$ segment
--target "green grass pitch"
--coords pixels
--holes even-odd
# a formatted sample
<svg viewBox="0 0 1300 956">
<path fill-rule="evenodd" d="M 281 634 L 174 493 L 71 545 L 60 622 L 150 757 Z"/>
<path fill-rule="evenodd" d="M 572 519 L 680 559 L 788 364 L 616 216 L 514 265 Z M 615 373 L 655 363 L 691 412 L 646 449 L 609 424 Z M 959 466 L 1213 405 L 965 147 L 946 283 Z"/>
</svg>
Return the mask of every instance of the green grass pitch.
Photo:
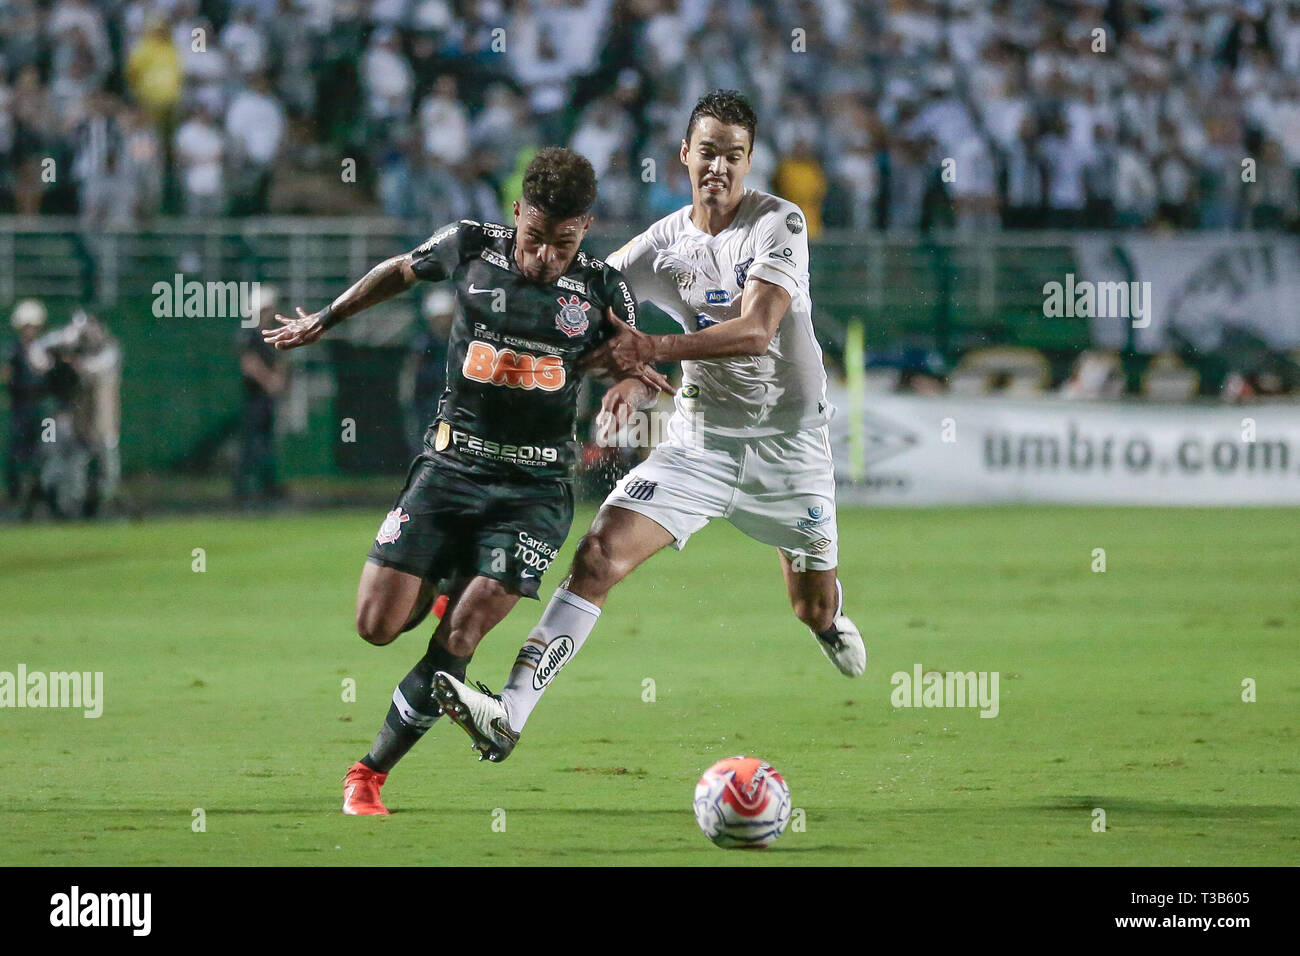
<svg viewBox="0 0 1300 956">
<path fill-rule="evenodd" d="M 851 612 L 871 650 L 866 677 L 852 682 L 836 673 L 788 610 L 775 553 L 717 522 L 679 553 L 660 554 L 615 591 L 594 636 L 546 694 L 513 757 L 500 766 L 476 762 L 462 731 L 442 720 L 395 771 L 384 791 L 390 818 L 347 818 L 340 813 L 342 773 L 369 746 L 397 681 L 424 650 L 427 626 L 382 649 L 366 645 L 351 630 L 357 574 L 382 512 L 7 528 L 0 535 L 0 671 L 103 671 L 104 715 L 53 709 L 0 709 L 0 864 L 74 865 L 635 864 L 1244 865 L 1300 863 L 1300 556 L 1296 510 L 992 508 L 841 512 L 841 568 Z M 804 822 L 762 853 L 717 850 L 697 831 L 690 807 L 694 781 L 713 760 L 743 752 L 761 755 L 783 772 Z M 927 670 L 1000 672 L 1000 714 L 991 720 L 972 709 L 894 709 L 889 677 L 919 664 Z M 483 644 L 469 675 L 498 687 L 541 605 L 525 601 Z M 584 511 L 543 593 L 554 588 L 591 511 Z M 1107 571 L 1093 572 L 1093 548 L 1105 548 Z M 1256 702 L 1242 701 L 1245 678 L 1256 681 Z M 206 571 L 192 570 L 194 548 L 204 548 Z M 356 702 L 343 700 L 344 679 L 355 679 Z M 1105 810 L 1106 832 L 1094 832 L 1094 808 Z"/>
</svg>

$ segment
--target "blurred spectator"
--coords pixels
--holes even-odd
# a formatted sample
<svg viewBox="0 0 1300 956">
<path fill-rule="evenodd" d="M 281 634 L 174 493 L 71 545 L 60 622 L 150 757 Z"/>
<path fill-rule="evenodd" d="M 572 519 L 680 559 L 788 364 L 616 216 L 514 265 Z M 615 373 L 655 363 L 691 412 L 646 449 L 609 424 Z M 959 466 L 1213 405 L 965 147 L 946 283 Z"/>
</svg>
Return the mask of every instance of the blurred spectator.
<svg viewBox="0 0 1300 956">
<path fill-rule="evenodd" d="M 365 96 L 365 114 L 373 130 L 381 137 L 384 124 L 394 121 L 405 122 L 410 116 L 414 88 L 414 76 L 408 61 L 402 54 L 396 32 L 388 26 L 375 29 L 361 64 L 361 81 Z"/>
<path fill-rule="evenodd" d="M 690 182 L 685 168 L 674 156 L 670 161 L 658 164 L 658 172 L 655 180 L 650 184 L 646 198 L 646 217 L 651 220 L 657 220 L 691 203 L 692 195 Z"/>
<path fill-rule="evenodd" d="M 36 503 L 38 483 L 37 460 L 40 432 L 40 405 L 45 393 L 44 377 L 48 369 L 33 352 L 32 345 L 44 329 L 47 311 L 39 301 L 28 299 L 18 303 L 11 316 L 11 324 L 17 338 L 6 346 L 3 365 L 0 369 L 9 397 L 9 431 L 5 473 L 6 487 L 10 500 L 17 504 L 23 517 L 30 517 Z"/>
<path fill-rule="evenodd" d="M 12 113 L 14 125 L 14 143 L 13 147 L 14 175 L 13 188 L 15 211 L 23 215 L 36 215 L 40 210 L 46 184 L 42 180 L 43 167 L 57 145 L 57 131 L 50 129 L 48 122 L 49 111 L 47 91 L 40 83 L 39 70 L 30 64 L 19 73 L 12 96 Z"/>
<path fill-rule="evenodd" d="M 602 220 L 617 222 L 636 222 L 642 220 L 641 207 L 648 184 L 643 182 L 637 171 L 629 168 L 626 151 L 621 150 L 614 152 L 610 159 L 609 167 L 599 179 L 594 213 Z"/>
<path fill-rule="evenodd" d="M 1165 138 L 1165 147 L 1158 155 L 1156 162 L 1156 173 L 1159 195 L 1158 214 L 1162 221 L 1176 228 L 1193 228 L 1197 223 L 1195 204 L 1196 182 L 1191 163 L 1174 137 L 1170 135 Z"/>
<path fill-rule="evenodd" d="M 163 144 L 157 174 L 169 189 L 147 188 L 145 206 L 214 207 L 184 185 L 195 174 L 194 155 L 176 150 L 175 125 L 202 103 L 232 135 L 226 191 L 230 213 L 248 215 L 265 210 L 274 150 L 290 117 L 303 117 L 319 155 L 356 157 L 360 179 L 339 205 L 383 208 L 414 220 L 426 214 L 408 190 L 477 197 L 486 182 L 502 201 L 522 154 L 544 142 L 569 142 L 618 180 L 649 156 L 661 167 L 675 151 L 684 117 L 700 93 L 722 85 L 750 95 L 760 117 L 750 182 L 757 189 L 815 163 L 823 169 L 833 227 L 919 229 L 952 213 L 959 229 L 992 229 L 990 174 L 1002 204 L 1001 226 L 1264 227 L 1289 220 L 1286 179 L 1300 176 L 1300 4 L 1277 0 L 1199 3 L 1006 0 L 894 0 L 887 4 L 833 0 L 770 5 L 712 0 L 346 0 L 113 0 L 5 0 L 0 11 L 0 189 L 22 213 L 67 211 L 75 195 L 70 183 L 41 181 L 43 161 L 77 161 L 76 186 L 104 195 L 105 93 L 141 116 Z M 1263 189 L 1245 189 L 1232 161 L 1263 158 L 1266 141 L 1277 144 Z M 264 128 L 231 123 L 231 112 L 273 117 Z M 933 174 L 946 158 L 956 161 L 957 179 L 944 184 Z M 641 198 L 663 204 L 669 172 Z M 1098 25 L 1106 31 L 1106 53 L 1091 49 Z M 411 127 L 420 134 L 416 155 L 408 152 Z M 636 208 L 620 193 L 609 207 Z"/>
<path fill-rule="evenodd" d="M 554 35 L 548 24 L 525 5 L 518 5 L 508 31 L 513 49 L 510 59 L 514 79 L 525 92 L 530 109 L 538 124 L 542 140 L 546 142 L 561 142 L 565 137 L 566 116 L 565 109 L 571 91 L 572 67 L 563 54 L 565 39 L 563 35 Z"/>
<path fill-rule="evenodd" d="M 822 230 L 822 204 L 828 188 L 826 175 L 813 152 L 811 144 L 805 140 L 795 140 L 789 154 L 779 165 L 773 184 L 776 194 L 796 204 L 803 212 L 807 225 L 809 239 L 818 237 Z"/>
<path fill-rule="evenodd" d="M 520 96 L 504 84 L 495 83 L 487 91 L 485 105 L 471 125 L 471 139 L 476 149 L 483 151 L 491 161 L 490 172 L 498 181 L 510 173 L 522 149 L 536 146 L 538 139 L 525 103 Z"/>
<path fill-rule="evenodd" d="M 1084 184 L 1084 170 L 1091 157 L 1068 138 L 1068 129 L 1063 117 L 1058 116 L 1052 123 L 1048 134 L 1042 137 L 1039 144 L 1046 174 L 1047 224 L 1048 228 L 1063 229 L 1077 228 L 1082 225 L 1086 199 Z"/>
<path fill-rule="evenodd" d="M 277 0 L 277 11 L 266 26 L 268 53 L 278 76 L 278 90 L 289 113 L 309 114 L 315 109 L 317 96 L 316 83 L 313 73 L 313 61 L 320 48 L 319 36 L 309 17 L 295 11 L 295 0 Z"/>
<path fill-rule="evenodd" d="M 178 163 L 183 193 L 183 210 L 189 216 L 210 216 L 222 214 L 224 201 L 223 161 L 226 154 L 225 141 L 207 106 L 201 103 L 195 106 L 192 116 L 176 130 L 173 147 Z"/>
<path fill-rule="evenodd" d="M 834 222 L 834 226 L 861 231 L 879 226 L 879 196 L 880 182 L 879 165 L 876 155 L 866 149 L 855 149 L 840 156 L 836 169 L 836 184 L 843 200 L 839 218 Z"/>
<path fill-rule="evenodd" d="M 1158 195 L 1158 185 L 1153 170 L 1143 159 L 1137 139 L 1130 134 L 1121 137 L 1116 156 L 1116 224 L 1125 227 L 1136 227 L 1144 225 L 1153 217 Z"/>
<path fill-rule="evenodd" d="M 122 357 L 120 345 L 96 315 L 78 309 L 70 324 L 70 336 L 74 341 L 74 367 L 77 373 L 77 391 L 73 400 L 73 421 L 77 436 L 89 454 L 83 516 L 93 517 L 114 498 L 120 478 L 120 392 Z"/>
<path fill-rule="evenodd" d="M 12 171 L 14 167 L 15 127 L 13 112 L 13 92 L 5 80 L 4 74 L 0 70 L 0 208 L 7 204 L 3 201 L 13 193 L 13 178 Z"/>
<path fill-rule="evenodd" d="M 51 74 L 62 77 L 78 62 L 84 63 L 88 75 L 93 78 L 90 88 L 98 88 L 111 69 L 111 47 L 108 34 L 100 11 L 87 0 L 58 0 L 50 12 L 44 30 L 53 44 L 51 59 Z"/>
<path fill-rule="evenodd" d="M 0 6 L 0 47 L 7 70 L 16 76 L 29 66 L 36 66 L 42 51 L 42 14 L 35 0 L 9 0 Z"/>
<path fill-rule="evenodd" d="M 73 132 L 74 156 L 71 173 L 81 192 L 84 213 L 86 193 L 90 190 L 99 191 L 100 185 L 110 166 L 122 153 L 122 130 L 118 118 L 120 104 L 109 93 L 97 92 L 88 98 L 85 117 L 76 126 Z"/>
<path fill-rule="evenodd" d="M 432 90 L 420 105 L 419 120 L 423 138 L 423 146 L 426 155 L 448 165 L 454 165 L 467 160 L 471 149 L 469 117 L 458 96 L 456 78 L 447 74 L 437 77 Z"/>
<path fill-rule="evenodd" d="M 77 427 L 77 405 L 81 384 L 78 362 L 80 335 L 84 323 L 76 322 L 41 335 L 29 347 L 33 365 L 43 372 L 43 389 L 48 402 L 41 420 L 41 441 L 36 450 L 36 494 L 23 511 L 24 517 L 29 517 L 34 504 L 43 500 L 54 518 L 69 518 L 83 514 L 89 495 L 90 451 Z"/>
<path fill-rule="evenodd" d="M 267 68 L 268 39 L 267 32 L 257 19 L 257 12 L 250 0 L 244 0 L 235 9 L 233 18 L 220 33 L 220 44 L 230 60 L 230 65 L 242 75 L 247 76 L 263 72 Z"/>
<path fill-rule="evenodd" d="M 949 187 L 953 201 L 956 230 L 963 232 L 985 231 L 997 228 L 999 206 L 994 155 L 984 137 L 973 132 L 964 141 L 956 145 L 954 153 L 953 177 Z"/>
<path fill-rule="evenodd" d="M 1087 228 L 1096 229 L 1111 228 L 1114 224 L 1118 169 L 1118 150 L 1110 126 L 1098 123 L 1094 130 L 1094 145 L 1084 169 L 1084 181 L 1086 198 L 1084 224 Z"/>
<path fill-rule="evenodd" d="M 1038 146 L 1036 120 L 1031 116 L 1024 116 L 1021 121 L 1016 137 L 1006 148 L 1003 160 L 1005 176 L 1005 202 L 1002 220 L 1005 227 L 1010 229 L 1041 228 L 1045 221 L 1045 185 L 1044 162 Z"/>
<path fill-rule="evenodd" d="M 237 215 L 262 213 L 266 211 L 273 165 L 279 151 L 285 124 L 283 107 L 271 93 L 265 73 L 254 73 L 248 79 L 248 86 L 233 98 L 226 116 L 226 132 L 230 150 L 228 161 L 231 169 L 231 193 L 234 200 L 232 212 Z"/>
<path fill-rule="evenodd" d="M 1266 140 L 1256 170 L 1257 182 L 1244 184 L 1249 225 L 1254 229 L 1275 230 L 1294 225 L 1300 212 L 1300 198 L 1297 194 L 1296 172 L 1287 166 L 1281 146 L 1276 141 Z"/>
<path fill-rule="evenodd" d="M 215 116 L 223 115 L 226 105 L 226 83 L 235 75 L 235 69 L 221 45 L 219 32 L 200 10 L 198 0 L 178 0 L 172 15 L 171 37 L 181 65 L 183 90 L 180 105 L 182 111 L 197 103 L 204 103 Z"/>
<path fill-rule="evenodd" d="M 884 187 L 887 200 L 886 225 L 887 229 L 916 231 L 921 228 L 928 179 L 927 148 L 924 141 L 897 136 L 891 138 L 885 153 L 886 178 Z"/>
<path fill-rule="evenodd" d="M 117 150 L 107 155 L 103 168 L 83 183 L 79 193 L 82 226 L 91 231 L 106 229 L 129 231 L 137 225 L 141 208 L 141 198 L 138 188 L 138 181 Z"/>
<path fill-rule="evenodd" d="M 130 55 L 126 65 L 126 75 L 132 97 L 147 113 L 155 124 L 167 124 L 180 99 L 182 78 L 180 59 L 176 48 L 173 44 L 165 20 L 157 19 L 147 29 L 140 42 Z"/>
<path fill-rule="evenodd" d="M 120 112 L 121 167 L 130 180 L 133 193 L 135 215 L 141 219 L 148 219 L 159 212 L 162 201 L 165 159 L 162 143 L 155 129 L 149 124 L 145 115 L 138 107 L 128 106 Z"/>
<path fill-rule="evenodd" d="M 277 400 L 285 393 L 288 380 L 287 364 L 279 352 L 264 341 L 261 330 L 278 327 L 274 317 L 278 294 L 274 287 L 263 283 L 258 289 L 256 308 L 260 317 L 257 327 L 240 330 L 239 355 L 243 386 L 243 396 L 240 431 L 240 447 L 235 486 L 236 497 L 245 504 L 281 497 L 282 490 L 277 480 L 274 431 Z"/>
<path fill-rule="evenodd" d="M 633 137 L 632 123 L 612 96 L 604 96 L 592 103 L 582 114 L 569 144 L 570 148 L 580 153 L 590 161 L 598 179 L 604 177 L 619 152 L 624 154 L 623 166 L 626 166 L 625 156 Z"/>
</svg>

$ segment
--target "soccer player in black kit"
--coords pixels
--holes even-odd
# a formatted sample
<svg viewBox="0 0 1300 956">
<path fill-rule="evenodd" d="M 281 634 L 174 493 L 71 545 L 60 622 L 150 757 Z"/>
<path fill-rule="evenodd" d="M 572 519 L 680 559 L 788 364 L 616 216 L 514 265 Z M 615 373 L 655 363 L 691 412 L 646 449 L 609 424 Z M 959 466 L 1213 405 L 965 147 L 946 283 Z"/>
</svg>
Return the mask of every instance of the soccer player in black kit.
<svg viewBox="0 0 1300 956">
<path fill-rule="evenodd" d="M 384 646 L 425 619 L 433 602 L 438 581 L 451 581 L 447 607 L 422 658 L 396 688 L 388 714 L 369 752 L 349 769 L 344 781 L 345 814 L 387 814 L 379 792 L 391 769 L 442 714 L 432 690 L 435 671 L 446 671 L 462 678 L 478 642 L 524 597 L 536 598 L 540 579 L 566 538 L 574 511 L 570 475 L 581 355 L 619 332 L 606 312 L 635 328 L 638 305 L 621 274 L 579 249 L 590 224 L 596 186 L 591 164 L 566 148 L 542 149 L 524 173 L 522 199 L 514 202 L 514 227 L 464 220 L 441 228 L 414 251 L 382 262 L 319 313 L 277 318 L 283 325 L 263 335 L 280 350 L 310 344 L 339 322 L 424 280 L 453 282 L 457 302 L 450 336 L 446 391 L 401 493 L 380 528 L 361 575 L 356 608 L 356 630 L 367 642 Z M 669 391 L 668 381 L 648 366 L 635 377 Z"/>
</svg>

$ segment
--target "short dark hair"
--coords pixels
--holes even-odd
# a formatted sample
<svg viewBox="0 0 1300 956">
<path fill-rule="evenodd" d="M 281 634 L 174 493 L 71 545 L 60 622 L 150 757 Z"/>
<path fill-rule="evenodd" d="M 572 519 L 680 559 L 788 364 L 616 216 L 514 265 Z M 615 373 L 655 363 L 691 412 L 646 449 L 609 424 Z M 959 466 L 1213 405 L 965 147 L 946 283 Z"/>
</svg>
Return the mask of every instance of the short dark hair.
<svg viewBox="0 0 1300 956">
<path fill-rule="evenodd" d="M 702 117 L 712 117 L 728 125 L 738 125 L 746 129 L 749 135 L 749 151 L 752 152 L 757 122 L 756 114 L 751 104 L 739 91 L 719 89 L 710 92 L 701 97 L 690 114 L 686 131 L 685 140 L 689 144 L 692 132 L 698 119 Z"/>
<path fill-rule="evenodd" d="M 562 147 L 545 147 L 539 151 L 526 168 L 523 180 L 522 198 L 549 218 L 562 220 L 586 214 L 594 203 L 596 196 L 596 178 L 590 162 L 582 155 Z"/>
</svg>

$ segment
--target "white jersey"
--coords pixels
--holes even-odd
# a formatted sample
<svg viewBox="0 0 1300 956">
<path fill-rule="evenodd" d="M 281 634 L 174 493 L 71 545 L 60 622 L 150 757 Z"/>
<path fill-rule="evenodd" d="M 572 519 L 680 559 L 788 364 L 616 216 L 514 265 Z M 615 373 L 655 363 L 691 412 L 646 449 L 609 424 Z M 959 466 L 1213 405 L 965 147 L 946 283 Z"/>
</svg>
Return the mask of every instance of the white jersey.
<svg viewBox="0 0 1300 956">
<path fill-rule="evenodd" d="M 796 204 L 753 189 L 745 190 L 732 223 L 713 237 L 691 223 L 689 205 L 660 220 L 608 258 L 607 263 L 624 274 L 638 299 L 653 303 L 675 319 L 688 334 L 740 316 L 745 282 L 750 276 L 778 285 L 790 294 L 791 303 L 764 355 L 682 362 L 684 383 L 675 398 L 677 412 L 700 431 L 731 437 L 762 437 L 789 433 L 826 424 L 834 410 L 826 398 L 826 374 L 811 320 L 806 223 Z"/>
</svg>

